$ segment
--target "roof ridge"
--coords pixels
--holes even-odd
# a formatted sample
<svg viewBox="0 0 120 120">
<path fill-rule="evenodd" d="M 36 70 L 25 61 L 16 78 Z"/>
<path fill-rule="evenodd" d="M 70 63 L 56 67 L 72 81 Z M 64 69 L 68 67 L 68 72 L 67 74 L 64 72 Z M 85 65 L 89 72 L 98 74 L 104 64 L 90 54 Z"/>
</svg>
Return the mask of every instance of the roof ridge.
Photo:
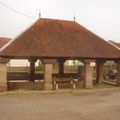
<svg viewBox="0 0 120 120">
<path fill-rule="evenodd" d="M 60 21 L 73 22 L 77 22 L 73 20 L 60 19 L 54 18 L 56 19 L 50 18 L 42 18 L 40 19 L 47 20 L 51 20 Z"/>
</svg>

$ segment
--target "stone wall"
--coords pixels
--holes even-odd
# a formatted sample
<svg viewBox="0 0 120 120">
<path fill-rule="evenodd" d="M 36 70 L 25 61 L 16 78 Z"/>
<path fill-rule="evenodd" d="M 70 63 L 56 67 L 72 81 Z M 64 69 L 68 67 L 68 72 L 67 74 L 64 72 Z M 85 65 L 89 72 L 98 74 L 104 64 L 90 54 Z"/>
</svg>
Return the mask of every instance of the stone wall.
<svg viewBox="0 0 120 120">
<path fill-rule="evenodd" d="M 7 89 L 7 74 L 6 76 L 7 70 L 6 63 L 2 63 L 1 61 L 0 66 L 0 93 L 2 91 L 6 91 Z"/>
<path fill-rule="evenodd" d="M 36 83 L 32 82 L 8 82 L 7 84 L 8 86 L 8 90 L 15 90 L 19 89 L 30 90 L 44 90 L 44 82 L 34 82 Z M 76 83 L 76 87 L 77 89 L 85 87 L 84 86 L 84 81 L 80 81 Z"/>
<path fill-rule="evenodd" d="M 21 89 L 36 90 L 43 90 L 44 88 L 44 82 L 7 82 L 8 88 L 8 90 L 12 90 Z"/>
</svg>

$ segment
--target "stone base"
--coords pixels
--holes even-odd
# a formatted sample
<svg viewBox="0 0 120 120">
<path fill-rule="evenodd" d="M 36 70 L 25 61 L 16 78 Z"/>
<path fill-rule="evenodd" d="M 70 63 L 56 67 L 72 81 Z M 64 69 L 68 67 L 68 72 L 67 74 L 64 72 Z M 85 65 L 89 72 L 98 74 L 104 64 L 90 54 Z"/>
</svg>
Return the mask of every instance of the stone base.
<svg viewBox="0 0 120 120">
<path fill-rule="evenodd" d="M 0 92 L 8 91 L 7 90 L 7 86 L 1 86 L 0 84 Z"/>
<path fill-rule="evenodd" d="M 53 85 L 51 84 L 45 84 L 44 87 L 45 90 L 52 90 L 53 89 Z"/>
</svg>

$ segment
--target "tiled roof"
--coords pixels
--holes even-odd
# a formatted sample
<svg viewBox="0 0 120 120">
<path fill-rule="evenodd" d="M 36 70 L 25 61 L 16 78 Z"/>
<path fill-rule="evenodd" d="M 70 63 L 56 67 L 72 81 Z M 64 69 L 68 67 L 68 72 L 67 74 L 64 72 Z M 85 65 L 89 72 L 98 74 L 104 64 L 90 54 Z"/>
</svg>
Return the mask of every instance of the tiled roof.
<svg viewBox="0 0 120 120">
<path fill-rule="evenodd" d="M 0 37 L 0 49 L 10 41 L 10 38 Z M 9 59 L 4 58 L 0 58 L 0 63 L 8 63 L 9 61 Z"/>
<path fill-rule="evenodd" d="M 34 24 L 19 36 L 12 41 L 9 45 L 0 52 L 0 56 L 3 57 L 31 57 L 46 58 L 44 57 L 51 58 L 63 57 L 74 58 L 97 58 L 116 59 L 120 58 L 120 51 L 116 48 L 92 32 L 82 26 L 76 22 L 72 21 L 59 20 L 51 19 L 42 19 L 44 18 L 40 19 Z"/>
<path fill-rule="evenodd" d="M 10 41 L 10 38 L 8 38 L 0 37 L 0 48 L 1 48 Z"/>
<path fill-rule="evenodd" d="M 116 46 L 120 48 L 120 43 L 114 42 L 116 41 L 111 41 L 110 39 L 109 43 L 110 42 Z"/>
</svg>

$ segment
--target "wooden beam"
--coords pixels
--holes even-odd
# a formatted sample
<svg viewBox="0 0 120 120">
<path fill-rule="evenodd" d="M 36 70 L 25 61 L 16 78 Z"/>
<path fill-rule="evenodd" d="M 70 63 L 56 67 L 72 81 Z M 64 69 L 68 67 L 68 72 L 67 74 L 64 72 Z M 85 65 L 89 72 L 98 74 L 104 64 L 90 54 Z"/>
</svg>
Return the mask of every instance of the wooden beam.
<svg viewBox="0 0 120 120">
<path fill-rule="evenodd" d="M 30 81 L 35 81 L 35 62 L 38 60 L 34 59 L 29 59 L 30 65 Z"/>
</svg>

